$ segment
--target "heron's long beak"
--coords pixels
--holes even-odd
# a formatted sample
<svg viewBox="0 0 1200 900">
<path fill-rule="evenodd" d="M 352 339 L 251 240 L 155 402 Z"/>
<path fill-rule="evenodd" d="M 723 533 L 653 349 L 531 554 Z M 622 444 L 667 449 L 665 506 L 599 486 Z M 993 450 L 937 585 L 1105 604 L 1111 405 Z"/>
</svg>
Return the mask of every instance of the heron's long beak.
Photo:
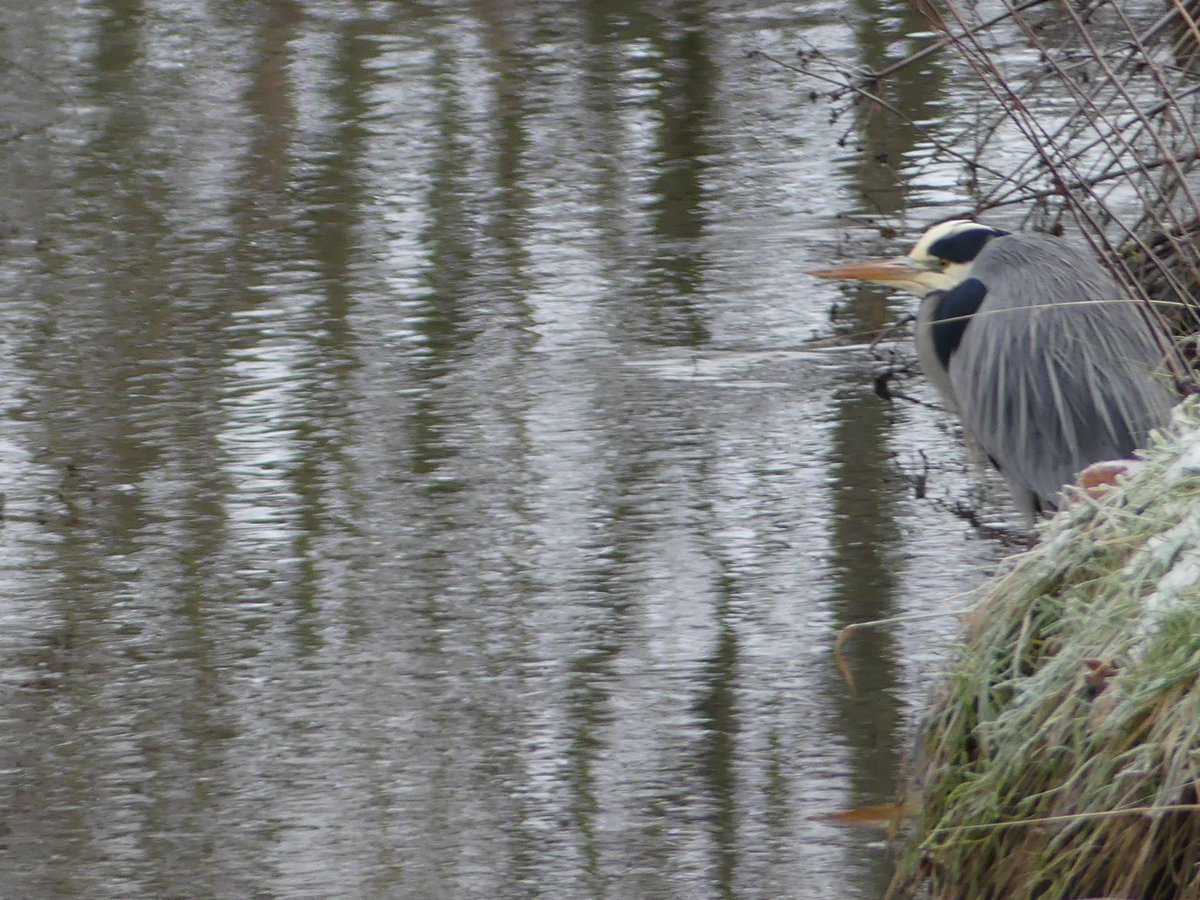
<svg viewBox="0 0 1200 900">
<path fill-rule="evenodd" d="M 893 285 L 902 285 L 912 283 L 916 272 L 913 262 L 908 256 L 888 259 L 863 260 L 811 271 L 806 274 L 821 278 L 863 281 Z"/>
</svg>

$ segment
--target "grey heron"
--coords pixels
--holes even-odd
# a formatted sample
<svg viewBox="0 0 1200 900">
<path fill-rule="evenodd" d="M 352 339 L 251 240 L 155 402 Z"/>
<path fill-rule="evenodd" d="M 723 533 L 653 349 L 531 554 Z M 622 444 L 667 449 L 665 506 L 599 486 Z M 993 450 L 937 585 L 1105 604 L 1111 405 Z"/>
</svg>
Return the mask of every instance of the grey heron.
<svg viewBox="0 0 1200 900">
<path fill-rule="evenodd" d="M 967 220 L 953 220 L 932 226 L 905 257 L 849 263 L 810 272 L 817 277 L 872 282 L 906 289 L 923 297 L 915 320 L 916 349 L 922 369 L 975 442 L 1008 482 L 1015 504 L 1029 523 L 1058 507 L 1060 490 L 1093 462 L 1127 458 L 1146 443 L 1150 431 L 1165 424 L 1177 398 L 1163 367 L 1170 339 L 1153 326 L 1138 305 L 1091 254 L 1062 239 L 1038 233 L 1011 233 Z"/>
</svg>

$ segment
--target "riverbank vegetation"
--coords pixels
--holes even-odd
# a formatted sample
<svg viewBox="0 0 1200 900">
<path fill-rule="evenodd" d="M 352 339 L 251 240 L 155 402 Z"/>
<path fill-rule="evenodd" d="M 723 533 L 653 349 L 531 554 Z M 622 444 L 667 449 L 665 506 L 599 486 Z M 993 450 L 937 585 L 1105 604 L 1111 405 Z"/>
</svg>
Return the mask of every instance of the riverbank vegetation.
<svg viewBox="0 0 1200 900">
<path fill-rule="evenodd" d="M 892 897 L 984 898 L 1200 898 L 1200 400 L 1192 396 L 1178 410 L 1172 426 L 1117 485 L 1077 495 L 1041 532 L 1038 547 L 1012 560 L 968 613 L 961 647 L 942 680 L 917 740 L 909 792 L 897 808 L 916 811 L 901 835 Z M 939 164 L 958 171 L 958 185 L 976 217 L 1019 212 L 1024 227 L 1082 235 L 1146 307 L 1169 324 L 1183 352 L 1171 373 L 1185 396 L 1196 392 L 1192 370 L 1200 319 L 1200 3 L 1195 0 L 968 2 L 920 3 L 934 37 L 920 51 L 877 73 L 851 70 L 805 46 L 797 66 L 833 84 L 834 118 L 847 111 L 899 114 L 884 98 L 887 79 L 904 66 L 923 66 L 934 55 L 983 88 L 986 101 L 968 113 L 956 138 L 928 136 Z"/>
<path fill-rule="evenodd" d="M 900 857 L 892 894 L 897 897 L 974 898 L 1071 897 L 1200 898 L 1200 684 L 1200 401 L 1192 399 L 1178 410 L 1173 424 L 1119 488 L 1076 494 L 1072 503 L 1044 529 L 1039 546 L 1014 560 L 970 612 L 962 650 L 945 675 L 918 739 L 913 779 L 904 807 L 917 810 Z"/>
</svg>

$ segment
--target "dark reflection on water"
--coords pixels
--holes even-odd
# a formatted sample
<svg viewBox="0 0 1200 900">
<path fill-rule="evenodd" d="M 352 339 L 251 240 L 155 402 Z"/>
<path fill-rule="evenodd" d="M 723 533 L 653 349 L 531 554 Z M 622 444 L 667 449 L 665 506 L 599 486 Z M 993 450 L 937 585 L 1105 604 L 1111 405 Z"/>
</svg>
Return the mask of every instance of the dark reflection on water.
<svg viewBox="0 0 1200 900">
<path fill-rule="evenodd" d="M 830 600 L 837 627 L 883 619 L 906 612 L 904 562 L 907 537 L 898 493 L 878 490 L 896 468 L 888 435 L 897 426 L 882 414 L 876 398 L 859 390 L 839 393 L 835 428 L 831 431 L 833 478 L 837 488 L 831 495 L 832 530 Z M 847 647 L 846 658 L 856 675 L 855 692 L 844 690 L 836 675 L 827 683 L 830 701 L 838 712 L 839 728 L 853 748 L 848 787 L 851 806 L 865 806 L 896 795 L 897 778 L 907 747 L 895 737 L 904 733 L 907 710 L 895 702 L 895 693 L 904 680 L 904 654 L 891 630 L 874 629 L 861 632 Z M 857 165 L 848 171 L 848 179 L 877 213 L 899 218 L 907 203 L 904 180 L 895 162 L 911 154 L 920 137 L 914 128 L 875 111 L 862 116 L 858 138 L 863 156 L 881 165 Z M 901 20 L 891 29 L 878 25 L 893 12 L 892 4 L 861 0 L 854 5 L 861 12 L 855 32 L 856 62 L 865 70 L 880 71 L 888 65 L 897 35 L 919 33 L 928 27 L 913 3 L 894 10 Z M 937 100 L 945 76 L 936 60 L 918 71 L 880 86 L 889 101 L 916 119 L 924 118 L 926 105 Z M 895 316 L 881 290 L 855 287 L 848 315 L 859 334 L 876 332 Z M 882 866 L 872 873 L 876 881 L 867 895 L 882 896 L 888 879 Z"/>
<path fill-rule="evenodd" d="M 830 213 L 902 181 L 861 161 L 914 148 L 903 131 L 863 131 L 868 150 L 843 150 L 797 76 L 745 59 L 753 47 L 788 53 L 806 32 L 874 66 L 907 23 L 874 6 L 860 31 L 845 28 L 839 4 L 172 4 L 110 2 L 14 5 L 2 36 L 12 120 L 0 196 L 1 372 L 0 635 L 0 881 L 11 896 L 877 896 L 886 868 L 877 835 L 832 830 L 813 815 L 889 798 L 908 723 L 952 621 L 870 632 L 850 646 L 858 693 L 843 684 L 829 652 L 841 624 L 934 607 L 994 554 L 930 504 L 915 502 L 897 472 L 924 446 L 955 458 L 934 414 L 875 399 L 862 355 L 810 343 L 831 334 L 829 298 L 801 274 L 838 248 Z M 868 332 L 897 311 L 871 292 L 854 295 L 848 331 Z"/>
</svg>

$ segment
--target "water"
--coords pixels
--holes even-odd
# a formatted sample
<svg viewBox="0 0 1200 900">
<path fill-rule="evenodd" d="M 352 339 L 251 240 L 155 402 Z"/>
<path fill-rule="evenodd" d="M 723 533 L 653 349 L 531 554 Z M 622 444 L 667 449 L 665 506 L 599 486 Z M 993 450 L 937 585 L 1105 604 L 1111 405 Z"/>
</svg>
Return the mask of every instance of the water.
<svg viewBox="0 0 1200 900">
<path fill-rule="evenodd" d="M 832 659 L 836 631 L 855 621 L 954 608 L 953 597 L 1004 551 L 948 511 L 977 484 L 939 410 L 876 398 L 864 342 L 910 302 L 881 292 L 817 283 L 803 271 L 850 253 L 896 249 L 838 214 L 893 214 L 951 194 L 917 134 L 879 115 L 831 122 L 821 86 L 747 54 L 756 48 L 791 58 L 802 39 L 872 67 L 922 46 L 924 25 L 906 3 L 212 3 L 28 0 L 8 4 L 0 31 L 7 105 L 0 179 L 0 481 L 5 510 L 0 535 L 0 895 L 16 897 L 878 897 L 888 875 L 881 834 L 836 828 L 814 816 L 890 799 L 912 721 L 956 625 L 950 616 L 869 630 L 848 645 L 853 691 Z M 936 59 L 889 84 L 893 101 L 936 127 L 948 102 L 946 74 Z M 910 479 L 929 465 L 929 496 L 917 498 Z"/>
</svg>

